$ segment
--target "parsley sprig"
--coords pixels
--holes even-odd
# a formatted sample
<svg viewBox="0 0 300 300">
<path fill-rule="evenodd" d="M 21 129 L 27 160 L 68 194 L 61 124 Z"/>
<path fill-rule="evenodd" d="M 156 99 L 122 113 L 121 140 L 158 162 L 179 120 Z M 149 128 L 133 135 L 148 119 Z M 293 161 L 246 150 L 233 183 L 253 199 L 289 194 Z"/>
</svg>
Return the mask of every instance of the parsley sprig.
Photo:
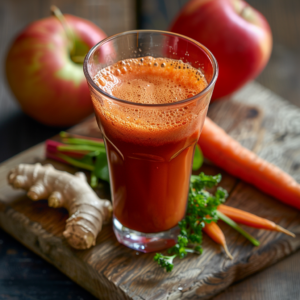
<svg viewBox="0 0 300 300">
<path fill-rule="evenodd" d="M 218 220 L 217 207 L 226 200 L 228 195 L 227 191 L 220 187 L 218 187 L 214 195 L 207 191 L 206 188 L 211 188 L 217 185 L 221 180 L 221 175 L 211 176 L 200 173 L 198 176 L 192 175 L 190 180 L 190 184 L 187 208 L 185 218 L 178 223 L 180 229 L 180 233 L 178 237 L 177 242 L 173 247 L 168 250 L 169 254 L 174 254 L 171 256 L 165 256 L 159 253 L 154 256 L 155 261 L 168 272 L 172 271 L 174 265 L 173 261 L 176 257 L 183 258 L 189 253 L 194 253 L 201 254 L 203 250 L 201 245 L 202 243 L 202 230 L 206 223 L 215 222 Z"/>
</svg>

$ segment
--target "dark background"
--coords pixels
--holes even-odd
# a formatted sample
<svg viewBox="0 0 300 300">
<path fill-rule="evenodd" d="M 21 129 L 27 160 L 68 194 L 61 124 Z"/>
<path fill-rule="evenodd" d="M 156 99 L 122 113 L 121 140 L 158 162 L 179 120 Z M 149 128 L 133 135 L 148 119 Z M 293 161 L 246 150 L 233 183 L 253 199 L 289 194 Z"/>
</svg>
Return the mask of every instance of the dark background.
<svg viewBox="0 0 300 300">
<path fill-rule="evenodd" d="M 49 16 L 49 6 L 55 4 L 65 13 L 73 14 L 91 20 L 100 27 L 109 35 L 123 31 L 138 28 L 167 29 L 169 24 L 186 0 L 80 0 L 0 0 L 0 7 L 0 162 L 5 160 L 22 151 L 58 133 L 62 128 L 45 127 L 23 114 L 8 87 L 5 80 L 4 69 L 5 55 L 14 37 L 29 23 L 40 18 Z M 0 230 L 0 299 L 94 299 L 91 295 L 82 289 L 53 267 L 31 252 L 5 233 Z M 300 0 L 249 0 L 248 3 L 265 15 L 271 26 L 274 42 L 272 56 L 266 68 L 256 80 L 263 85 L 290 102 L 300 107 Z M 285 260 L 229 288 L 214 299 L 219 300 L 229 300 L 233 299 L 254 300 L 258 299 L 271 300 L 279 300 L 300 299 L 300 251 Z"/>
</svg>

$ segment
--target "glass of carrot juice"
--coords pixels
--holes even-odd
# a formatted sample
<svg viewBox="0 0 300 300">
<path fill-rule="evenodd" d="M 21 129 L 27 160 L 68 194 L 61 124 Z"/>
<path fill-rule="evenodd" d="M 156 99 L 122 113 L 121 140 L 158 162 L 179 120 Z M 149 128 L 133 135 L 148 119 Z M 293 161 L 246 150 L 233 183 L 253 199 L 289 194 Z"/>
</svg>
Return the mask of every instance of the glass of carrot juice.
<svg viewBox="0 0 300 300">
<path fill-rule="evenodd" d="M 119 242 L 138 251 L 147 252 L 158 251 L 175 245 L 178 229 L 177 224 L 185 215 L 194 150 L 200 135 L 218 73 L 217 63 L 211 52 L 201 44 L 187 37 L 173 33 L 153 30 L 136 30 L 121 33 L 104 39 L 92 48 L 85 58 L 84 71 L 90 91 L 97 121 L 105 142 L 110 176 L 110 182 L 113 207 L 113 229 Z"/>
</svg>

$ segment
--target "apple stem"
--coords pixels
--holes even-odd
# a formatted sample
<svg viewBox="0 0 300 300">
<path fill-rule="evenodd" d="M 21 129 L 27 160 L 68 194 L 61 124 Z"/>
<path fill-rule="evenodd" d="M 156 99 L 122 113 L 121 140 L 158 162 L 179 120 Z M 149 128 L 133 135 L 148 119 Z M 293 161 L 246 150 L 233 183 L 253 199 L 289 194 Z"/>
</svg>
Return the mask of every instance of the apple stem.
<svg viewBox="0 0 300 300">
<path fill-rule="evenodd" d="M 62 25 L 67 36 L 69 43 L 69 48 L 71 59 L 75 51 L 75 45 L 74 40 L 75 40 L 73 31 L 70 28 L 64 16 L 60 10 L 59 8 L 54 5 L 53 4 L 50 8 L 51 12 L 58 20 Z"/>
<path fill-rule="evenodd" d="M 73 62 L 83 64 L 85 57 L 86 56 L 72 56 L 71 58 Z"/>
</svg>

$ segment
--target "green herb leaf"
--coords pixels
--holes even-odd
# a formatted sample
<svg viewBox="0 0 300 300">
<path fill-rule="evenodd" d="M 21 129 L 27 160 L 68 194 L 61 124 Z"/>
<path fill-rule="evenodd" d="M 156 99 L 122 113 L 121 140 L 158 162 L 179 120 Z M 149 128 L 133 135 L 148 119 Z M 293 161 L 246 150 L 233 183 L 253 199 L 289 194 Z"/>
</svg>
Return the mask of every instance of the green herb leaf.
<svg viewBox="0 0 300 300">
<path fill-rule="evenodd" d="M 162 254 L 158 253 L 154 256 L 154 261 L 158 261 L 157 262 L 161 267 L 166 268 L 164 269 L 168 272 L 171 272 L 174 266 L 173 263 L 173 261 L 176 256 L 177 255 L 169 256 L 163 256 Z"/>
<path fill-rule="evenodd" d="M 191 175 L 190 185 L 187 208 L 185 218 L 178 223 L 180 230 L 180 235 L 178 235 L 177 242 L 173 247 L 168 250 L 169 253 L 173 253 L 180 258 L 184 258 L 189 253 L 202 254 L 202 230 L 206 223 L 218 220 L 217 207 L 224 202 L 228 194 L 225 190 L 219 187 L 213 195 L 204 189 L 211 188 L 216 185 L 221 181 L 221 175 L 209 176 L 202 173 L 197 176 Z M 157 254 L 155 257 L 158 264 L 164 267 L 168 266 L 169 271 L 173 269 L 167 263 L 170 257 Z"/>
<path fill-rule="evenodd" d="M 81 162 L 89 165 L 94 166 L 94 160 L 97 155 L 99 155 L 99 152 L 97 151 L 93 151 L 95 152 L 91 152 L 87 154 L 80 159 Z"/>
<path fill-rule="evenodd" d="M 101 152 L 96 156 L 95 167 L 94 172 L 95 176 L 105 181 L 109 182 L 109 172 L 107 160 L 106 153 Z"/>
<path fill-rule="evenodd" d="M 82 145 L 61 145 L 56 148 L 60 151 L 100 151 L 105 152 L 105 149 L 101 147 L 97 146 L 90 145 L 86 145 L 80 144 Z"/>
<path fill-rule="evenodd" d="M 194 155 L 192 170 L 195 171 L 197 170 L 202 166 L 203 162 L 204 159 L 203 154 L 199 146 L 198 145 L 197 143 L 195 148 Z"/>
</svg>

